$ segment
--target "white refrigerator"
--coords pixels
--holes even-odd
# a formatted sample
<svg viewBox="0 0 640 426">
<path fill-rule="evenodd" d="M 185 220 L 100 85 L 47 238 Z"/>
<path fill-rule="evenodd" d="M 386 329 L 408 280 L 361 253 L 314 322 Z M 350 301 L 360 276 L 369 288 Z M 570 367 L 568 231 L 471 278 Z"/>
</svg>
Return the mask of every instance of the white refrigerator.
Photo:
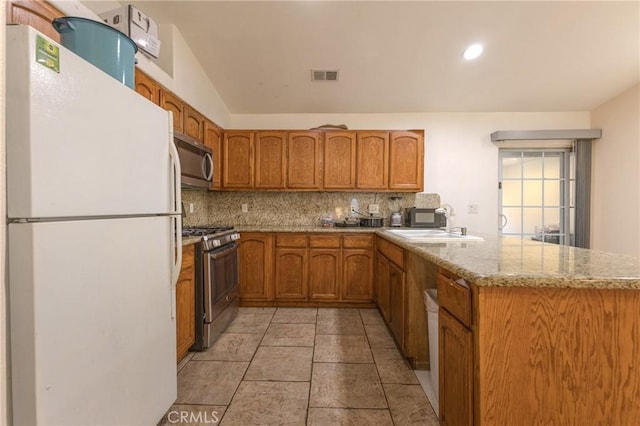
<svg viewBox="0 0 640 426">
<path fill-rule="evenodd" d="M 174 146 L 171 115 L 78 56 L 27 26 L 8 26 L 7 31 L 7 185 L 10 348 L 12 414 L 15 425 L 155 425 L 176 399 L 175 287 L 181 262 L 180 171 Z"/>
</svg>

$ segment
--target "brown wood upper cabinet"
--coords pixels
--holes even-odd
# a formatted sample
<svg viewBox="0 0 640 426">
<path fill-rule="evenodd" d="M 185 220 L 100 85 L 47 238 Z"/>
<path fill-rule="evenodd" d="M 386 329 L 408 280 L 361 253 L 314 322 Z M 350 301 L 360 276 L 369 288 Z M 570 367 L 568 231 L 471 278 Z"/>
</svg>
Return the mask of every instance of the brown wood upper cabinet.
<svg viewBox="0 0 640 426">
<path fill-rule="evenodd" d="M 388 186 L 389 154 L 389 132 L 377 131 L 357 131 L 357 146 L 356 150 L 357 154 L 356 171 L 356 187 L 359 189 L 371 189 L 386 190 Z"/>
<path fill-rule="evenodd" d="M 356 134 L 353 130 L 346 132 L 326 132 L 324 138 L 323 189 L 347 190 L 356 188 Z"/>
<path fill-rule="evenodd" d="M 424 136 L 423 131 L 394 131 L 390 133 L 389 166 L 389 190 L 410 191 L 415 191 L 419 192 L 423 190 L 424 182 L 423 174 L 424 166 Z"/>
<path fill-rule="evenodd" d="M 6 23 L 20 24 L 29 25 L 57 42 L 60 42 L 60 36 L 56 30 L 52 26 L 51 21 L 55 18 L 64 16 L 65 15 L 49 3 L 44 1 L 30 0 L 21 0 L 17 1 L 6 1 Z"/>
<path fill-rule="evenodd" d="M 286 156 L 287 134 L 283 131 L 259 131 L 255 133 L 254 141 L 255 151 L 255 183 L 253 187 L 263 189 L 284 189 L 286 186 L 285 178 L 286 174 Z"/>
<path fill-rule="evenodd" d="M 187 104 L 185 103 L 183 106 L 183 130 L 185 134 L 193 138 L 198 141 L 203 142 L 204 140 L 204 134 L 205 118 L 199 113 Z"/>
<path fill-rule="evenodd" d="M 238 189 L 249 189 L 253 188 L 253 164 L 254 132 L 250 131 L 229 131 L 224 133 L 222 158 L 223 162 L 222 179 L 222 184 L 223 188 Z"/>
<path fill-rule="evenodd" d="M 141 71 L 137 68 L 135 68 L 135 91 L 139 94 L 148 99 L 155 104 L 159 106 L 160 100 L 160 86 L 157 82 Z"/>
<path fill-rule="evenodd" d="M 210 189 L 215 190 L 219 190 L 222 186 L 222 129 L 209 120 L 205 119 L 204 128 L 204 144 L 212 149 L 213 167 L 213 174 Z"/>
<path fill-rule="evenodd" d="M 314 131 L 296 131 L 287 133 L 287 188 L 299 190 L 318 190 L 322 188 L 321 176 L 322 158 L 322 133 Z"/>
<path fill-rule="evenodd" d="M 160 92 L 160 99 L 159 106 L 173 113 L 173 123 L 174 131 L 184 133 L 183 119 L 184 109 L 184 103 L 181 99 L 171 92 L 161 87 Z"/>
</svg>

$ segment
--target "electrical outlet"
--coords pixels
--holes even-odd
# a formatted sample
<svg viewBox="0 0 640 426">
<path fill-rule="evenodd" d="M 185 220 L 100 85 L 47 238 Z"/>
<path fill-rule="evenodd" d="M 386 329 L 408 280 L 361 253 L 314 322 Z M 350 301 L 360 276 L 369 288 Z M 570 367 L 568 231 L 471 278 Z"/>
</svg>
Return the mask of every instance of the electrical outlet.
<svg viewBox="0 0 640 426">
<path fill-rule="evenodd" d="M 377 204 L 369 204 L 368 207 L 368 212 L 371 214 L 379 214 L 379 205 Z"/>
<path fill-rule="evenodd" d="M 247 213 L 248 211 L 248 204 L 244 203 L 246 204 L 242 204 L 241 207 L 243 213 Z"/>
<path fill-rule="evenodd" d="M 189 203 L 189 213 L 193 213 L 194 211 L 194 203 Z"/>
<path fill-rule="evenodd" d="M 476 204 L 468 204 L 468 208 L 467 210 L 468 214 L 478 214 L 478 205 Z"/>
</svg>

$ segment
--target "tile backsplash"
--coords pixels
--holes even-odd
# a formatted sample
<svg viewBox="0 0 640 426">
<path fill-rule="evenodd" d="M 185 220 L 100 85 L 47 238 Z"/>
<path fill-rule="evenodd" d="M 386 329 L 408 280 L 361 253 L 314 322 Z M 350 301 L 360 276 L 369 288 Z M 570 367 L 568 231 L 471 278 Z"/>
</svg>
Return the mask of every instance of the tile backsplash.
<svg viewBox="0 0 640 426">
<path fill-rule="evenodd" d="M 439 194 L 391 193 L 322 192 L 215 192 L 184 190 L 182 196 L 186 212 L 184 226 L 223 225 L 280 225 L 303 226 L 319 226 L 321 218 L 331 214 L 337 219 L 348 215 L 351 201 L 354 197 L 358 202 L 360 211 L 366 214 L 368 205 L 374 203 L 379 204 L 380 216 L 384 218 L 384 223 L 387 227 L 391 212 L 396 208 L 422 207 L 435 208 L 440 206 Z M 242 204 L 247 204 L 248 212 L 242 213 Z M 188 212 L 191 202 L 194 209 L 193 213 Z M 395 202 L 391 197 L 403 197 Z"/>
</svg>

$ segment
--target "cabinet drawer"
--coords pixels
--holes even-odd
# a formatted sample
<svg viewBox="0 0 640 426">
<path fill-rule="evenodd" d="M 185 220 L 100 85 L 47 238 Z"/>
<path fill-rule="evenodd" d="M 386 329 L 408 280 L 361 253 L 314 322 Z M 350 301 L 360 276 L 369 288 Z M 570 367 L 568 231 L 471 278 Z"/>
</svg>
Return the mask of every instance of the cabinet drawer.
<svg viewBox="0 0 640 426">
<path fill-rule="evenodd" d="M 307 236 L 302 234 L 295 234 L 281 233 L 276 235 L 276 247 L 307 247 Z"/>
<path fill-rule="evenodd" d="M 373 247 L 374 238 L 373 235 L 347 235 L 343 237 L 343 244 L 344 248 L 369 248 Z"/>
<path fill-rule="evenodd" d="M 340 241 L 341 237 L 338 235 L 312 235 L 309 239 L 309 247 L 316 248 L 340 248 Z"/>
<path fill-rule="evenodd" d="M 391 243 L 380 237 L 381 238 L 377 238 L 377 249 L 386 257 L 394 263 L 401 268 L 403 268 L 403 262 L 404 258 L 403 253 L 403 249 Z"/>
<path fill-rule="evenodd" d="M 471 311 L 472 305 L 470 289 L 466 286 L 454 281 L 455 277 L 448 277 L 439 272 L 437 279 L 438 300 L 440 307 L 445 309 L 458 319 L 462 323 L 469 328 L 471 327 Z"/>
</svg>

